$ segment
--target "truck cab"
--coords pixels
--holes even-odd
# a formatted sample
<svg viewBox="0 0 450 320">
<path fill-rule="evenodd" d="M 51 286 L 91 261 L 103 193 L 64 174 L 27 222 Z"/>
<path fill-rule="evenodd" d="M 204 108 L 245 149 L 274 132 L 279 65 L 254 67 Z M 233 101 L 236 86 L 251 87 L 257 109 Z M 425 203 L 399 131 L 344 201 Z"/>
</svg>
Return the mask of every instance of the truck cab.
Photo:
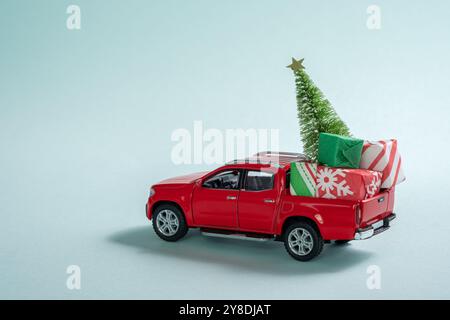
<svg viewBox="0 0 450 320">
<path fill-rule="evenodd" d="M 176 241 L 182 238 L 190 228 L 200 228 L 203 235 L 261 241 L 277 240 L 284 242 L 287 252 L 294 258 L 301 261 L 308 261 L 320 254 L 324 244 L 333 241 L 340 244 L 353 240 L 367 239 L 388 229 L 395 216 L 393 212 L 394 200 L 394 189 L 384 190 L 377 195 L 367 200 L 356 201 L 298 196 L 291 195 L 289 185 L 291 162 L 307 160 L 302 154 L 283 152 L 263 152 L 246 159 L 232 161 L 210 172 L 203 172 L 165 180 L 152 186 L 146 206 L 146 215 L 153 223 L 153 228 L 159 237 L 167 241 Z"/>
</svg>

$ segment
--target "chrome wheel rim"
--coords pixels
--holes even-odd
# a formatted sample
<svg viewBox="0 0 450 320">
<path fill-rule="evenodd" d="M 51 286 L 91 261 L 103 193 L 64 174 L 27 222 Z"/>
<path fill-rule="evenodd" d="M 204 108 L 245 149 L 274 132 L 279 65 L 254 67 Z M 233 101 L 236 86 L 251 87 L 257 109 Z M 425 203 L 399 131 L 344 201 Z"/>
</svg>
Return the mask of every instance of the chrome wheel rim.
<svg viewBox="0 0 450 320">
<path fill-rule="evenodd" d="M 170 210 L 166 209 L 158 213 L 156 220 L 158 230 L 164 235 L 167 236 L 172 236 L 176 234 L 179 228 L 179 222 L 178 218 L 174 212 Z"/>
<path fill-rule="evenodd" d="M 311 233 L 307 230 L 303 228 L 295 228 L 289 233 L 288 238 L 288 243 L 291 250 L 296 254 L 300 256 L 304 256 L 308 254 L 312 251 L 314 242 Z"/>
</svg>

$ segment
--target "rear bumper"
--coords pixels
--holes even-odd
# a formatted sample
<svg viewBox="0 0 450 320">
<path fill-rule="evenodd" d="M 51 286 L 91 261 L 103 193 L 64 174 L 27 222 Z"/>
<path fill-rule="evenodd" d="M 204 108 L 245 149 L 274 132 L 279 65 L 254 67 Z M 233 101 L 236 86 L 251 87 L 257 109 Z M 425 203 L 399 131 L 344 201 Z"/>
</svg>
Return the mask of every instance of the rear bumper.
<svg viewBox="0 0 450 320">
<path fill-rule="evenodd" d="M 355 233 L 354 240 L 362 240 L 370 238 L 389 229 L 392 221 L 396 218 L 396 215 L 393 213 L 382 220 L 381 220 L 367 227 L 362 229 L 358 229 Z"/>
</svg>

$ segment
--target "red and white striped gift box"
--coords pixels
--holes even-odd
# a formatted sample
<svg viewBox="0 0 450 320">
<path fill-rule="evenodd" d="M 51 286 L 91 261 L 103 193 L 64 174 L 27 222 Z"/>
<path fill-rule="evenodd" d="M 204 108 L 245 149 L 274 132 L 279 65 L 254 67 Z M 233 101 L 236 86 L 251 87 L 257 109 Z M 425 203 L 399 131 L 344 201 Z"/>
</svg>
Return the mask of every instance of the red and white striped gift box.
<svg viewBox="0 0 450 320">
<path fill-rule="evenodd" d="M 397 184 L 403 182 L 405 179 L 401 166 L 401 157 L 397 149 L 397 140 L 393 139 L 389 140 L 383 140 L 374 142 L 372 141 L 365 141 L 362 152 L 360 168 L 381 172 L 382 174 L 381 188 L 391 188 Z"/>
</svg>

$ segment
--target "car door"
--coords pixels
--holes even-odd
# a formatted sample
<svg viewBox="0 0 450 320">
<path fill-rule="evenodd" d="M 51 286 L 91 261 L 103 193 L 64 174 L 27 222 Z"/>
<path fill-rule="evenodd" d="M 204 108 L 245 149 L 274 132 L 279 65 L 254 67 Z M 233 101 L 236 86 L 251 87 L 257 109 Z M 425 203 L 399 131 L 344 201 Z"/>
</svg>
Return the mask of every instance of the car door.
<svg viewBox="0 0 450 320">
<path fill-rule="evenodd" d="M 238 217 L 240 230 L 247 231 L 262 232 L 273 233 L 273 224 L 277 206 L 278 193 L 278 189 L 276 185 L 276 176 L 274 171 L 252 170 L 245 171 L 245 176 L 243 180 L 243 187 L 240 192 L 238 204 Z"/>
<path fill-rule="evenodd" d="M 234 229 L 238 229 L 237 212 L 237 203 L 240 193 L 239 189 L 242 171 L 238 170 L 231 170 L 229 169 L 218 172 L 207 178 L 199 185 L 194 189 L 193 198 L 193 215 L 195 224 L 199 226 Z"/>
</svg>

